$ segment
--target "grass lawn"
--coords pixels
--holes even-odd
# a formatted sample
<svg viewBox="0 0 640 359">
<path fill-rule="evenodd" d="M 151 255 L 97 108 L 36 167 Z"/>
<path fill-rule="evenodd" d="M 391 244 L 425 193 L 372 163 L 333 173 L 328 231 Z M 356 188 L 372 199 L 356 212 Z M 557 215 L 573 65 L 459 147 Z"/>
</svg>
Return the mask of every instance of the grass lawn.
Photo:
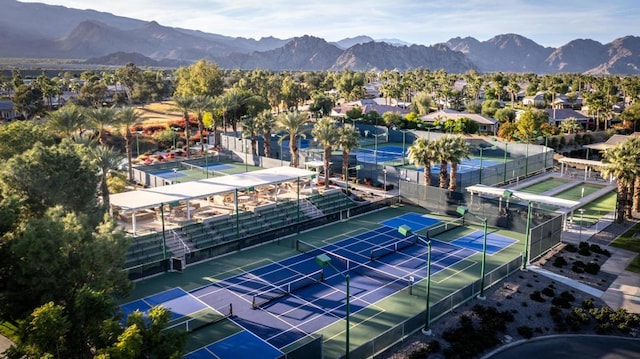
<svg viewBox="0 0 640 359">
<path fill-rule="evenodd" d="M 640 253 L 640 238 L 634 238 L 633 236 L 638 233 L 640 233 L 640 222 L 626 232 L 612 243 L 611 244 L 612 246 L 628 250 L 636 253 Z M 640 256 L 636 256 L 626 269 L 632 272 L 640 273 Z"/>
<path fill-rule="evenodd" d="M 0 321 L 0 335 L 2 335 L 6 337 L 15 342 L 17 341 L 17 334 L 16 336 L 17 329 L 14 324 L 4 321 Z"/>
</svg>

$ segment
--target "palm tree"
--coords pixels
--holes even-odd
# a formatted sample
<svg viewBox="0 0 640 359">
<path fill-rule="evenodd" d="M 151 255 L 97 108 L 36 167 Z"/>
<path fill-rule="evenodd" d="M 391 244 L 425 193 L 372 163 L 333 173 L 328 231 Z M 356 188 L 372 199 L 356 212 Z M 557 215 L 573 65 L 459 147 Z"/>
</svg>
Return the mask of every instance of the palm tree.
<svg viewBox="0 0 640 359">
<path fill-rule="evenodd" d="M 129 107 L 124 107 L 117 113 L 117 124 L 120 129 L 120 132 L 124 135 L 125 141 L 125 148 L 127 161 L 129 180 L 131 182 L 133 182 L 132 162 L 132 138 L 131 127 L 141 122 L 142 117 L 140 113 L 133 108 Z"/>
<path fill-rule="evenodd" d="M 439 188 L 447 188 L 447 182 L 449 179 L 448 172 L 448 168 L 450 157 L 450 148 L 452 145 L 452 140 L 454 136 L 450 135 L 445 135 L 440 137 L 436 140 L 431 143 L 434 148 L 434 155 L 435 153 L 434 161 L 440 163 L 439 176 Z"/>
<path fill-rule="evenodd" d="M 452 137 L 450 139 L 444 140 L 448 142 L 446 147 L 448 152 L 449 162 L 451 166 L 450 172 L 449 189 L 451 191 L 455 191 L 457 184 L 457 167 L 463 159 L 469 159 L 471 152 L 471 147 L 463 136 L 444 136 L 440 138 Z"/>
<path fill-rule="evenodd" d="M 108 179 L 110 171 L 117 168 L 121 157 L 119 153 L 113 150 L 113 148 L 102 145 L 97 146 L 92 148 L 92 153 L 93 159 L 100 170 L 100 190 L 104 207 L 108 209 L 109 207 L 109 196 Z"/>
<path fill-rule="evenodd" d="M 291 159 L 291 167 L 298 167 L 298 148 L 296 139 L 298 136 L 305 137 L 304 132 L 308 119 L 307 114 L 296 111 L 294 112 L 289 112 L 281 114 L 277 119 L 276 124 L 276 128 L 289 134 L 289 147 L 292 158 Z"/>
<path fill-rule="evenodd" d="M 100 107 L 98 108 L 93 108 L 88 110 L 86 115 L 89 121 L 90 126 L 94 129 L 98 131 L 98 140 L 100 144 L 105 145 L 105 129 L 110 126 L 115 124 L 116 119 L 117 115 L 116 110 L 112 107 Z"/>
<path fill-rule="evenodd" d="M 274 114 L 269 110 L 265 110 L 256 116 L 256 126 L 258 131 L 262 133 L 263 138 L 264 152 L 265 157 L 270 157 L 271 139 L 271 130 L 276 126 L 276 120 Z"/>
<path fill-rule="evenodd" d="M 629 201 L 629 189 L 633 182 L 637 168 L 628 164 L 633 163 L 637 163 L 638 157 L 632 146 L 625 146 L 628 141 L 605 152 L 602 161 L 605 165 L 602 169 L 602 173 L 603 177 L 615 177 L 617 180 L 617 208 L 616 223 L 624 223 L 625 210 L 628 206 Z"/>
<path fill-rule="evenodd" d="M 49 114 L 46 124 L 46 128 L 53 132 L 60 133 L 66 138 L 70 138 L 81 130 L 85 124 L 85 115 L 82 110 L 82 109 L 74 105 L 66 105 Z"/>
<path fill-rule="evenodd" d="M 315 142 L 323 147 L 324 177 L 325 175 L 324 188 L 328 188 L 330 179 L 330 164 L 332 152 L 332 148 L 339 138 L 339 133 L 335 124 L 331 118 L 327 117 L 324 117 L 316 122 L 311 132 Z"/>
<path fill-rule="evenodd" d="M 185 123 L 186 152 L 187 160 L 190 156 L 190 121 L 189 112 L 191 112 L 194 107 L 195 101 L 193 96 L 176 96 L 173 100 L 175 104 L 174 109 L 181 112 L 183 116 Z"/>
<path fill-rule="evenodd" d="M 343 180 L 348 181 L 348 174 L 349 156 L 352 151 L 357 150 L 360 146 L 359 140 L 360 134 L 358 130 L 354 126 L 350 124 L 346 124 L 338 129 L 338 136 L 337 145 L 342 151 L 342 160 L 343 176 Z"/>
<path fill-rule="evenodd" d="M 435 159 L 435 145 L 426 138 L 420 137 L 408 148 L 407 153 L 408 161 L 416 166 L 422 166 L 424 170 L 424 178 L 425 186 L 431 186 L 430 179 L 431 165 Z"/>
<path fill-rule="evenodd" d="M 204 150 L 205 152 L 204 143 L 204 125 L 203 118 L 205 112 L 212 111 L 215 107 L 215 103 L 214 99 L 210 96 L 206 95 L 198 95 L 193 98 L 193 103 L 192 110 L 196 113 L 196 117 L 198 122 L 198 128 L 200 137 L 201 149 L 204 154 Z M 207 149 L 208 152 L 208 146 Z"/>
<path fill-rule="evenodd" d="M 242 124 L 242 137 L 246 139 L 247 138 L 251 138 L 251 143 L 252 155 L 257 156 L 257 144 L 256 135 L 259 130 L 258 125 L 254 118 L 250 117 L 244 117 Z"/>
</svg>

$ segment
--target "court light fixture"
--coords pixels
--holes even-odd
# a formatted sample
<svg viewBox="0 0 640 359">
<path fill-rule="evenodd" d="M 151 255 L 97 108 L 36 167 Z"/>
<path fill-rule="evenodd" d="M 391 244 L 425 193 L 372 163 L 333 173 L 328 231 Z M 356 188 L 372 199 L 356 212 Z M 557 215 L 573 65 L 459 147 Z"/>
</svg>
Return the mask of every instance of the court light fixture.
<svg viewBox="0 0 640 359">
<path fill-rule="evenodd" d="M 409 236 L 413 234 L 420 240 L 421 240 L 427 245 L 427 262 L 426 285 L 426 297 L 425 320 L 425 324 L 422 330 L 422 334 L 429 336 L 433 333 L 430 328 L 430 294 L 431 272 L 431 241 L 428 237 L 421 239 L 417 233 L 413 233 L 411 227 L 407 225 L 402 225 L 398 227 L 398 232 L 404 236 Z"/>
<path fill-rule="evenodd" d="M 344 274 L 334 266 L 331 262 L 331 258 L 326 254 L 321 254 L 315 257 L 315 263 L 321 267 L 330 267 L 334 269 L 338 273 L 343 276 L 346 282 L 346 317 L 345 315 L 346 323 L 346 335 L 345 354 L 345 358 L 348 359 L 350 355 L 350 278 L 348 273 Z"/>
<path fill-rule="evenodd" d="M 468 207 L 462 206 L 457 206 L 456 212 L 462 216 L 468 214 L 482 221 L 483 225 L 483 240 L 482 259 L 481 264 L 480 287 L 480 293 L 477 298 L 481 300 L 487 299 L 484 294 L 484 290 L 486 265 L 487 236 L 488 225 L 487 227 L 488 218 L 479 216 L 469 211 Z"/>
</svg>

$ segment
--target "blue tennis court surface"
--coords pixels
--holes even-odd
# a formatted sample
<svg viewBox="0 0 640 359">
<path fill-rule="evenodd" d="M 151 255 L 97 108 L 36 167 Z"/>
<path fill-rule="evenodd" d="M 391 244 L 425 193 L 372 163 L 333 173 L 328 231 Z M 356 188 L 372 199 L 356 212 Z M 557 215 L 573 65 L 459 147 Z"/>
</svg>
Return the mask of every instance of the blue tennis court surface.
<svg viewBox="0 0 640 359">
<path fill-rule="evenodd" d="M 402 225 L 406 225 L 410 227 L 414 232 L 430 227 L 441 222 L 441 220 L 424 215 L 416 213 L 408 213 L 401 216 L 397 217 L 381 222 L 382 225 L 393 228 L 398 228 Z"/>
<path fill-rule="evenodd" d="M 123 313 L 125 318 L 134 311 L 138 310 L 146 314 L 151 307 L 158 305 L 162 305 L 166 307 L 172 315 L 170 320 L 174 320 L 206 308 L 208 306 L 196 298 L 180 288 L 174 288 L 169 290 L 162 292 L 125 304 L 120 307 Z"/>
<path fill-rule="evenodd" d="M 457 168 L 459 173 L 464 173 L 474 171 L 480 169 L 480 160 L 475 158 L 470 159 L 466 159 L 461 161 Z M 485 168 L 495 166 L 501 164 L 501 162 L 494 161 L 483 159 L 482 164 L 482 168 Z M 440 169 L 439 165 L 431 166 L 431 173 L 439 173 Z M 424 167 L 420 167 L 415 170 L 419 172 L 424 172 Z M 446 170 L 450 171 L 450 165 L 448 165 Z"/>
<path fill-rule="evenodd" d="M 247 331 L 242 331 L 238 333 L 183 356 L 186 359 L 208 359 L 223 358 L 246 359 L 255 359 L 259 358 L 270 359 L 274 359 L 283 357 L 283 353 L 257 338 L 251 333 Z"/>
<path fill-rule="evenodd" d="M 206 169 L 210 171 L 220 171 L 232 169 L 235 167 L 233 166 L 228 164 L 218 163 L 212 163 L 214 164 L 209 164 L 206 166 L 202 166 L 203 171 L 205 169 Z"/>
<path fill-rule="evenodd" d="M 483 248 L 484 235 L 484 231 L 477 231 L 466 235 L 451 242 L 451 244 L 461 247 L 471 249 L 478 252 L 482 252 Z M 487 233 L 487 253 L 492 255 L 502 250 L 516 242 L 518 242 L 515 239 L 503 236 L 493 233 Z"/>
<path fill-rule="evenodd" d="M 153 172 L 150 173 L 154 175 L 165 179 L 172 179 L 186 176 L 186 174 L 181 173 L 178 171 L 174 172 L 173 169 L 167 169 L 169 170 L 164 170 Z"/>
<path fill-rule="evenodd" d="M 383 221 L 381 226 L 340 241 L 319 248 L 299 240 L 296 245 L 301 254 L 227 278 L 186 293 L 179 287 L 123 305 L 122 310 L 127 314 L 137 309 L 147 311 L 154 305 L 161 304 L 170 308 L 174 319 L 207 307 L 223 313 L 232 305 L 234 314 L 230 319 L 245 331 L 208 345 L 186 355 L 186 359 L 239 358 L 282 358 L 280 350 L 344 318 L 346 314 L 346 273 L 350 278 L 350 307 L 352 315 L 368 307 L 376 312 L 376 303 L 392 295 L 402 292 L 410 295 L 407 289 L 410 285 L 425 279 L 427 246 L 415 236 L 404 236 L 398 232 L 399 225 L 408 225 L 415 231 L 438 224 L 440 220 L 416 213 L 407 213 L 401 216 Z M 475 254 L 475 249 L 431 239 L 431 271 L 432 275 Z M 330 258 L 332 266 L 320 268 L 315 258 L 322 253 Z"/>
<path fill-rule="evenodd" d="M 390 147 L 383 147 L 376 149 L 372 149 L 362 148 L 359 150 L 352 153 L 356 156 L 357 161 L 362 162 L 370 163 L 383 162 L 387 162 L 399 160 L 402 160 L 403 151 L 403 147 L 388 146 Z"/>
</svg>

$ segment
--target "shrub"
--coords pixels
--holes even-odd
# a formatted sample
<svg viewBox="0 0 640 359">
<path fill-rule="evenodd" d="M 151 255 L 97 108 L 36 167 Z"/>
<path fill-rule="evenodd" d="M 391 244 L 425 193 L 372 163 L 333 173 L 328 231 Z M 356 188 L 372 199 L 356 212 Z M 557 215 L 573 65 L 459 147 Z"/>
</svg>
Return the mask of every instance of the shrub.
<svg viewBox="0 0 640 359">
<path fill-rule="evenodd" d="M 576 273 L 583 273 L 584 271 L 583 267 L 578 266 L 574 264 L 572 267 L 572 271 Z"/>
<path fill-rule="evenodd" d="M 558 267 L 562 267 L 567 264 L 568 264 L 566 260 L 561 256 L 559 256 L 555 258 L 552 264 L 553 266 Z"/>
<path fill-rule="evenodd" d="M 572 264 L 575 266 L 577 266 L 583 268 L 585 267 L 585 263 L 581 261 L 577 260 L 579 261 L 576 261 Z"/>
<path fill-rule="evenodd" d="M 530 295 L 530 299 L 538 302 L 543 303 L 545 302 L 545 299 L 541 297 L 541 295 L 540 291 L 535 291 Z"/>
<path fill-rule="evenodd" d="M 517 328 L 517 330 L 518 334 L 522 336 L 522 337 L 526 339 L 530 339 L 533 335 L 533 330 L 531 327 L 525 326 L 521 326 Z"/>
<path fill-rule="evenodd" d="M 595 275 L 600 271 L 600 265 L 594 262 L 590 262 L 585 265 L 584 271 L 587 273 Z"/>
<path fill-rule="evenodd" d="M 549 287 L 547 287 L 542 290 L 542 294 L 543 294 L 549 297 L 554 297 L 555 295 L 555 293 L 553 289 Z"/>
<path fill-rule="evenodd" d="M 569 252 L 572 253 L 574 253 L 578 251 L 578 248 L 573 244 L 567 244 L 564 249 Z"/>
<path fill-rule="evenodd" d="M 439 341 L 434 339 L 425 345 L 424 344 L 419 348 L 408 355 L 408 359 L 420 359 L 428 357 L 428 354 L 433 353 L 438 353 L 441 349 L 441 345 Z"/>
<path fill-rule="evenodd" d="M 582 308 L 589 310 L 590 309 L 594 308 L 594 304 L 593 304 L 592 300 L 588 299 L 584 299 L 582 303 Z"/>
<path fill-rule="evenodd" d="M 577 253 L 583 256 L 590 256 L 591 254 L 591 252 L 589 248 L 587 247 L 583 248 L 580 248 Z"/>
</svg>

